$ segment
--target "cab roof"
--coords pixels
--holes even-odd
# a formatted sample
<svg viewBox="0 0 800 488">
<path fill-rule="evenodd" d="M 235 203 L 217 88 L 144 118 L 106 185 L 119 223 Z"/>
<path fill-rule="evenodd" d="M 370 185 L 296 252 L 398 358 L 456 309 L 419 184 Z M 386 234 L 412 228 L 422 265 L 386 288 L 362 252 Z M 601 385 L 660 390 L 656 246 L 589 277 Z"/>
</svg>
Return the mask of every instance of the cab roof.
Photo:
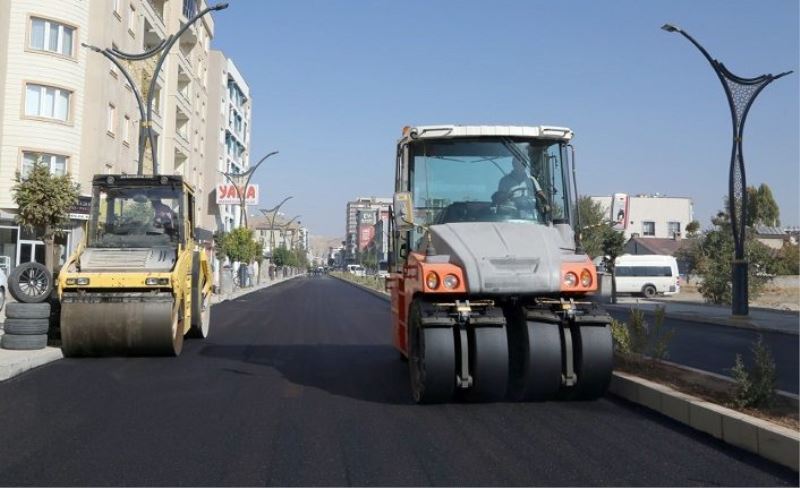
<svg viewBox="0 0 800 488">
<path fill-rule="evenodd" d="M 115 187 L 146 185 L 169 185 L 180 186 L 190 191 L 194 191 L 190 184 L 184 181 L 182 175 L 142 175 L 120 174 L 99 174 L 94 176 L 92 182 L 94 186 L 117 186 Z"/>
<path fill-rule="evenodd" d="M 541 125 L 537 126 L 486 125 L 429 125 L 427 126 L 405 127 L 403 131 L 403 139 L 429 139 L 476 137 L 519 137 L 552 139 L 570 141 L 574 135 L 571 129 L 563 127 Z"/>
</svg>

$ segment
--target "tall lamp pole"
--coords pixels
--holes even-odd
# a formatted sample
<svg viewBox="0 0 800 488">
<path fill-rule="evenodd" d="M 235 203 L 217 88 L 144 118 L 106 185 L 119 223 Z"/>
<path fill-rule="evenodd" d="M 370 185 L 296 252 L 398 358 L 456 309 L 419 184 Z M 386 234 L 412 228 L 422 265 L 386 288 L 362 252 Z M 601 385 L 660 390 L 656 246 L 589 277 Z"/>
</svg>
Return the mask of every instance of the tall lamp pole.
<svg viewBox="0 0 800 488">
<path fill-rule="evenodd" d="M 236 190 L 240 201 L 240 219 L 239 226 L 247 227 L 246 195 L 246 191 L 249 185 L 251 179 L 254 173 L 262 163 L 272 156 L 278 154 L 278 151 L 273 151 L 261 158 L 258 162 L 243 173 L 228 173 L 220 171 L 221 174 L 227 178 Z M 239 184 L 244 180 L 244 185 Z"/>
<path fill-rule="evenodd" d="M 275 245 L 274 233 L 275 219 L 277 215 L 278 211 L 284 203 L 293 198 L 293 196 L 289 196 L 284 198 L 280 203 L 271 209 L 261 209 L 262 214 L 266 217 L 270 213 L 272 213 L 271 221 L 270 226 L 270 252 L 274 254 L 274 243 Z"/>
<path fill-rule="evenodd" d="M 733 128 L 733 136 L 729 174 L 729 193 L 728 204 L 734 243 L 734 255 L 732 271 L 732 315 L 747 316 L 749 312 L 748 279 L 748 263 L 744 254 L 747 208 L 748 203 L 746 187 L 745 169 L 742 149 L 743 131 L 747 115 L 757 95 L 769 84 L 775 80 L 793 72 L 791 70 L 777 75 L 767 74 L 752 78 L 743 78 L 733 74 L 719 61 L 712 58 L 706 49 L 687 33 L 678 27 L 670 24 L 665 24 L 661 28 L 668 32 L 676 32 L 682 35 L 699 50 L 714 70 L 723 86 L 729 105 Z"/>
<path fill-rule="evenodd" d="M 155 134 L 152 128 L 153 103 L 158 75 L 165 60 L 171 48 L 183 34 L 187 30 L 202 17 L 211 12 L 228 8 L 228 3 L 221 3 L 201 10 L 184 24 L 182 28 L 175 34 L 169 36 L 151 49 L 142 53 L 136 54 L 127 53 L 113 47 L 104 49 L 83 43 L 82 46 L 101 54 L 111 61 L 123 74 L 134 93 L 140 114 L 140 126 L 138 140 L 138 175 L 144 175 L 144 164 L 145 142 L 149 142 L 153 164 L 153 175 L 159 174 L 159 170 L 157 158 L 157 149 L 155 145 Z M 150 81 L 146 101 L 144 101 L 140 90 L 134 82 L 130 74 L 118 60 L 135 61 L 143 60 L 160 54 Z"/>
</svg>

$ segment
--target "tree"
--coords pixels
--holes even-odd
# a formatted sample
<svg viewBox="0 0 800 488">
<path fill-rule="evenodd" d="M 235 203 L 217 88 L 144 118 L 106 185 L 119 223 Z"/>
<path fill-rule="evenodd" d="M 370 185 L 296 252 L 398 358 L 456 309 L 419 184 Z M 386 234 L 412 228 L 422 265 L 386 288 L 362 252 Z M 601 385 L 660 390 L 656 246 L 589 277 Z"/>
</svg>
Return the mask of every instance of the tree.
<svg viewBox="0 0 800 488">
<path fill-rule="evenodd" d="M 613 230 L 610 226 L 606 226 L 602 239 L 602 250 L 604 257 L 605 268 L 610 271 L 612 284 L 611 303 L 617 303 L 615 275 L 615 261 L 617 257 L 623 253 L 625 241 L 624 233 Z"/>
<path fill-rule="evenodd" d="M 692 220 L 686 227 L 685 229 L 687 234 L 687 237 L 695 237 L 698 233 L 700 229 L 700 223 L 696 220 Z"/>
<path fill-rule="evenodd" d="M 730 304 L 732 300 L 732 260 L 734 256 L 734 245 L 728 213 L 720 210 L 712 220 L 715 228 L 706 232 L 703 236 L 696 252 L 697 270 L 703 281 L 697 288 L 708 302 L 716 304 Z M 745 240 L 745 256 L 749 263 L 748 270 L 748 292 L 750 297 L 755 298 L 759 295 L 767 279 L 764 273 L 772 268 L 774 259 L 773 254 L 768 247 L 755 239 L 752 232 L 747 232 Z"/>
<path fill-rule="evenodd" d="M 13 196 L 18 208 L 17 222 L 31 231 L 40 239 L 45 242 L 45 265 L 50 272 L 54 272 L 54 239 L 57 234 L 63 233 L 63 228 L 69 224 L 68 212 L 78 199 L 78 188 L 68 174 L 59 176 L 51 174 L 49 167 L 39 158 L 33 166 L 30 172 L 23 178 L 18 171 L 15 176 L 15 184 L 12 189 Z"/>
<path fill-rule="evenodd" d="M 764 225 L 770 227 L 775 227 L 780 225 L 780 212 L 777 204 L 768 185 L 762 183 L 758 188 L 752 187 L 747 187 L 748 205 L 746 220 L 748 226 Z"/>
<path fill-rule="evenodd" d="M 253 237 L 254 233 L 252 229 L 240 227 L 224 234 L 219 240 L 219 250 L 222 255 L 226 256 L 232 261 L 237 261 L 241 263 L 249 263 L 255 259 L 257 255 L 261 253 L 261 246 Z"/>
<path fill-rule="evenodd" d="M 768 272 L 778 275 L 796 275 L 800 274 L 800 245 L 786 242 L 778 252 L 775 261 L 773 269 L 768 270 Z"/>
<path fill-rule="evenodd" d="M 580 241 L 584 251 L 592 258 L 603 255 L 603 239 L 610 225 L 606 213 L 598 202 L 593 201 L 590 196 L 581 196 L 578 202 L 578 211 L 581 228 L 576 230 L 580 235 Z"/>
</svg>

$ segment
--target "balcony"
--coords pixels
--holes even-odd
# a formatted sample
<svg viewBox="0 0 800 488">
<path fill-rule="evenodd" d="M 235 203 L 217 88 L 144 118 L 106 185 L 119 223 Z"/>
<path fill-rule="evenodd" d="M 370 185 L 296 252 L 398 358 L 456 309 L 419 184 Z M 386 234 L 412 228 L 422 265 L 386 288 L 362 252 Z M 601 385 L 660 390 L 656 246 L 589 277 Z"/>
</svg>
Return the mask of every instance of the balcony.
<svg viewBox="0 0 800 488">
<path fill-rule="evenodd" d="M 145 21 L 145 42 L 147 42 L 148 24 L 150 24 L 150 29 L 163 40 L 166 36 L 166 25 L 164 21 L 164 11 L 166 0 L 147 0 L 147 2 L 142 2 L 144 6 L 143 8 Z"/>
</svg>

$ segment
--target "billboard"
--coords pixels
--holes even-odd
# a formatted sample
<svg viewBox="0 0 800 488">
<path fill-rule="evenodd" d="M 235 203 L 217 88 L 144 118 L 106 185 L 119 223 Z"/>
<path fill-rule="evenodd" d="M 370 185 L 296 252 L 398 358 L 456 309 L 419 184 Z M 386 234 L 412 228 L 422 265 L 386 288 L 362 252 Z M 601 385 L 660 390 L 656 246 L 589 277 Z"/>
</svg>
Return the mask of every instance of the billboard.
<svg viewBox="0 0 800 488">
<path fill-rule="evenodd" d="M 359 251 L 363 250 L 368 247 L 368 246 L 375 236 L 374 229 L 376 211 L 371 209 L 366 209 L 357 211 L 358 247 Z"/>
<path fill-rule="evenodd" d="M 236 186 L 229 184 L 221 183 L 216 186 L 216 203 L 219 205 L 239 205 L 241 204 L 239 192 Z M 259 187 L 255 183 L 247 186 L 245 193 L 246 200 L 245 201 L 246 205 L 259 205 Z"/>
</svg>

